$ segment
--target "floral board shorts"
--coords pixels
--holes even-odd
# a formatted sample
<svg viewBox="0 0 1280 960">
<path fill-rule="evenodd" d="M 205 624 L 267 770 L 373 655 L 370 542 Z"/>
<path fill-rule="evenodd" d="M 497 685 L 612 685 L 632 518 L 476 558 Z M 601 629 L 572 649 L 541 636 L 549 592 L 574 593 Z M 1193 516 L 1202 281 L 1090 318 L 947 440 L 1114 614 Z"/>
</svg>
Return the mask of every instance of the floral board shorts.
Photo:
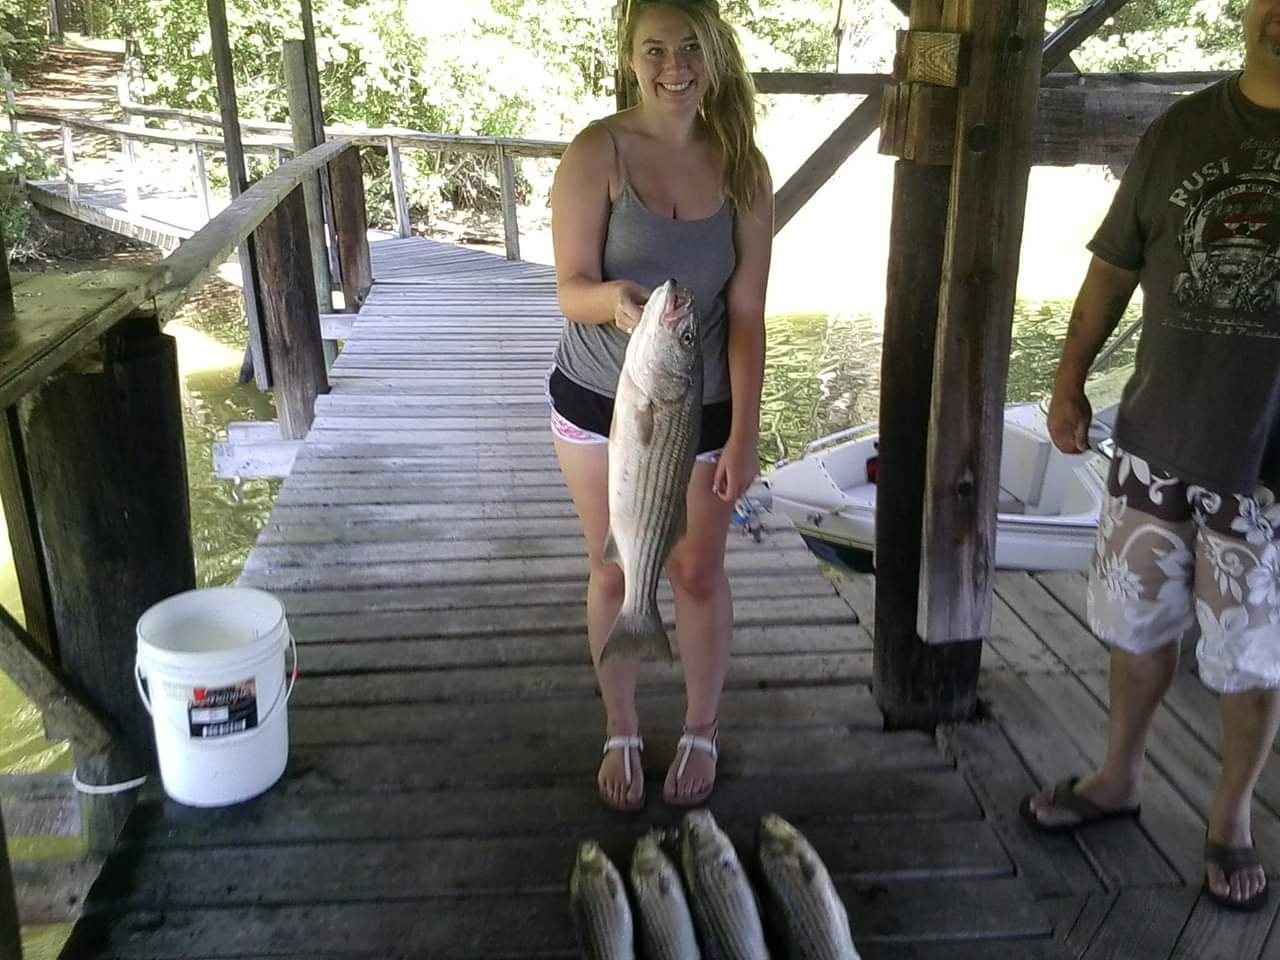
<svg viewBox="0 0 1280 960">
<path fill-rule="evenodd" d="M 1117 449 L 1108 479 L 1108 495 L 1100 519 L 1096 554 L 1090 571 L 1087 594 L 1089 626 L 1101 641 L 1140 656 L 1179 640 L 1197 624 L 1200 632 L 1197 651 L 1200 678 L 1219 694 L 1280 687 L 1280 507 L 1272 490 L 1259 486 L 1253 496 L 1220 495 L 1152 468 L 1145 460 Z"/>
</svg>

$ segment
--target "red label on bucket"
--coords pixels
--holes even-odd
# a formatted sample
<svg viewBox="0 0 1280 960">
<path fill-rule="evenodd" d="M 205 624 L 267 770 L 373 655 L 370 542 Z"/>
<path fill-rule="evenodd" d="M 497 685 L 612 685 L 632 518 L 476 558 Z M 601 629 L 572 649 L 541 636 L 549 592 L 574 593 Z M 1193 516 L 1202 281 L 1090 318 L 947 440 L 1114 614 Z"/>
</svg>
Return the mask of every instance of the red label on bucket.
<svg viewBox="0 0 1280 960">
<path fill-rule="evenodd" d="M 208 739 L 238 734 L 257 727 L 258 717 L 255 679 L 249 679 L 230 686 L 218 688 L 193 688 L 188 704 L 189 731 L 193 738 Z"/>
</svg>

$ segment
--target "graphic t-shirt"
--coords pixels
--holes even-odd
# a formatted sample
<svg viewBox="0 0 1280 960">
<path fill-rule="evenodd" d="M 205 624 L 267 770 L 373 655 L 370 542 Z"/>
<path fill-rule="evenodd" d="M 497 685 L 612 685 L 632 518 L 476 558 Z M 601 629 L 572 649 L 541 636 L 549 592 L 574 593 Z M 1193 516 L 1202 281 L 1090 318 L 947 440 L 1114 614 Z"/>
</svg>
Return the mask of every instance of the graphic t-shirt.
<svg viewBox="0 0 1280 960">
<path fill-rule="evenodd" d="M 1272 486 L 1280 477 L 1280 110 L 1265 110 L 1244 98 L 1236 75 L 1182 100 L 1155 121 L 1142 138 L 1105 219 L 1088 249 L 1114 266 L 1139 272 L 1144 296 L 1143 324 L 1134 373 L 1124 392 L 1115 430 L 1117 444 L 1183 480 L 1222 493 L 1251 493 L 1260 481 Z"/>
</svg>

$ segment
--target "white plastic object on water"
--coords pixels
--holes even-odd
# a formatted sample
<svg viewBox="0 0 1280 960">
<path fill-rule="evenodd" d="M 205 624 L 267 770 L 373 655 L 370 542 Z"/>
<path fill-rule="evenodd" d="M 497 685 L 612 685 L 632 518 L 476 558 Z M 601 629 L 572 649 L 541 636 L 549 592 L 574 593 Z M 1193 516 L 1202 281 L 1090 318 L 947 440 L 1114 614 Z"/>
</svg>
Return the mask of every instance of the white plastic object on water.
<svg viewBox="0 0 1280 960">
<path fill-rule="evenodd" d="M 140 697 L 152 717 L 162 782 L 167 796 L 180 803 L 200 807 L 224 806 L 252 798 L 270 788 L 284 772 L 288 755 L 287 703 L 297 674 L 297 654 L 281 602 L 265 591 L 248 588 L 223 587 L 192 590 L 166 599 L 148 609 L 138 621 L 135 677 Z M 293 650 L 293 670 L 285 676 L 286 648 Z"/>
</svg>

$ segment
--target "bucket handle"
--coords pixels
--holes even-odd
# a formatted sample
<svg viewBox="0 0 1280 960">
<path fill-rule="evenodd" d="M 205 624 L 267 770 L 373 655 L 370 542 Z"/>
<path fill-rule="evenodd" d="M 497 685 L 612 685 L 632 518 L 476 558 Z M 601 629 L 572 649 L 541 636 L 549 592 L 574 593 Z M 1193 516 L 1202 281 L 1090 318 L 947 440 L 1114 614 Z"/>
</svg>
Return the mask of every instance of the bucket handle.
<svg viewBox="0 0 1280 960">
<path fill-rule="evenodd" d="M 279 707 L 288 702 L 296 685 L 299 673 L 298 668 L 298 653 L 296 641 L 293 634 L 289 631 L 289 644 L 292 657 L 292 668 L 289 674 L 289 680 L 287 688 L 283 693 L 277 693 L 277 697 L 265 715 L 259 718 L 258 727 L 263 727 Z M 144 707 L 149 715 L 154 716 L 150 699 L 147 692 L 143 686 L 143 677 L 140 663 L 135 659 L 134 679 L 136 688 Z M 189 731 L 183 729 L 184 736 L 190 736 Z"/>
</svg>

